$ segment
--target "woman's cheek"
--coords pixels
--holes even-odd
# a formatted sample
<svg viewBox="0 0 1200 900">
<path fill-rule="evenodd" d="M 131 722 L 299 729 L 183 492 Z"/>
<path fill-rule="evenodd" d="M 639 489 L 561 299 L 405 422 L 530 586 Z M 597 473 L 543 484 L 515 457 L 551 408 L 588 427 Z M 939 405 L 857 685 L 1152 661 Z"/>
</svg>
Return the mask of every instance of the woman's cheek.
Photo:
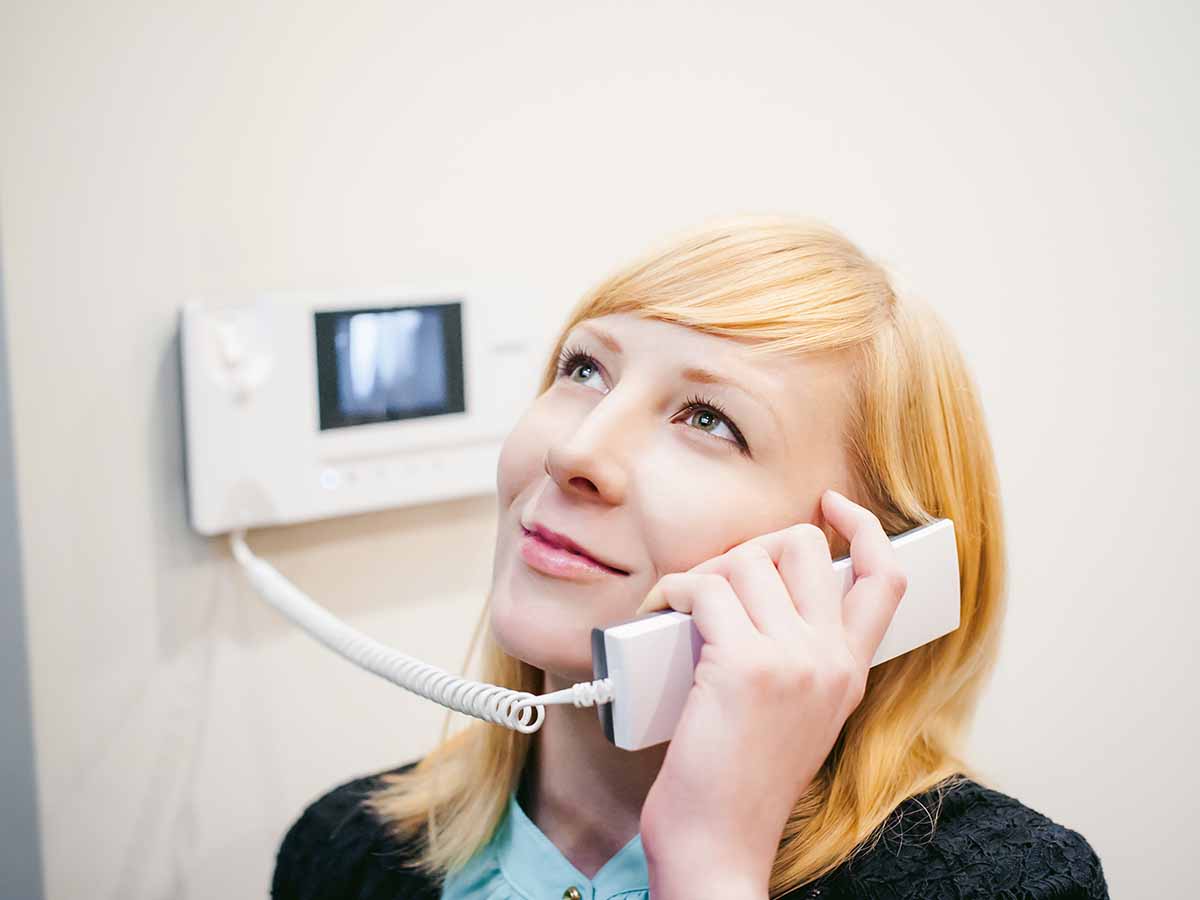
<svg viewBox="0 0 1200 900">
<path fill-rule="evenodd" d="M 502 508 L 506 507 L 529 485 L 544 475 L 544 457 L 546 450 L 545 439 L 539 439 L 532 408 L 519 420 L 502 444 L 497 466 L 497 492 Z"/>
<path fill-rule="evenodd" d="M 686 570 L 725 551 L 738 542 L 737 536 L 745 532 L 754 518 L 755 499 L 744 491 L 745 485 L 738 480 L 713 478 L 711 472 L 688 473 L 677 467 L 665 470 L 657 481 L 652 500 L 644 505 L 648 548 L 659 575 Z"/>
</svg>

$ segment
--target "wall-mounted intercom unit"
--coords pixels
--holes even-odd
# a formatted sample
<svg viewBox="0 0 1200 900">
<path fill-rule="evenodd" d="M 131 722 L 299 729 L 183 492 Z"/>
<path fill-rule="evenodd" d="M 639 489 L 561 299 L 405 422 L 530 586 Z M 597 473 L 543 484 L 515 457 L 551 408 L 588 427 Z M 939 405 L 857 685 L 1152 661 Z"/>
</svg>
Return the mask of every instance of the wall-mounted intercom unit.
<svg viewBox="0 0 1200 900">
<path fill-rule="evenodd" d="M 455 498 L 494 491 L 499 450 L 507 432 L 533 398 L 546 349 L 523 316 L 513 314 L 521 298 L 467 291 L 402 291 L 359 295 L 273 295 L 238 304 L 189 303 L 182 311 L 181 346 L 190 520 L 197 532 L 212 534 Z"/>
</svg>

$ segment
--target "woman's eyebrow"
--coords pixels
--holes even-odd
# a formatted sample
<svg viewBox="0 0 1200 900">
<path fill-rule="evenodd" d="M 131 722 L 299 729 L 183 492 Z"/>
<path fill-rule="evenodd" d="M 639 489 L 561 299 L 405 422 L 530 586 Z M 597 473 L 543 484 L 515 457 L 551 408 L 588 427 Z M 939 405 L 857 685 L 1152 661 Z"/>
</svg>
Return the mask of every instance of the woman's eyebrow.
<svg viewBox="0 0 1200 900">
<path fill-rule="evenodd" d="M 619 354 L 623 352 L 620 344 L 614 336 L 598 327 L 587 323 L 583 323 L 578 326 L 580 330 L 589 333 L 609 350 L 614 353 Z"/>
<path fill-rule="evenodd" d="M 742 386 L 731 378 L 711 370 L 700 367 L 690 366 L 680 370 L 680 377 L 685 380 L 701 384 L 715 384 L 745 390 Z M 578 329 L 592 336 L 613 353 L 622 354 L 623 350 L 619 342 L 613 335 L 597 326 L 589 323 L 582 323 Z"/>
<path fill-rule="evenodd" d="M 750 392 L 735 380 L 714 371 L 700 367 L 690 366 L 679 371 L 680 378 L 694 383 L 720 385 L 739 391 L 766 408 L 778 428 L 782 429 L 782 424 L 772 404 Z M 578 328 L 593 337 L 613 353 L 619 354 L 623 352 L 619 341 L 610 333 L 591 323 L 581 323 Z"/>
</svg>

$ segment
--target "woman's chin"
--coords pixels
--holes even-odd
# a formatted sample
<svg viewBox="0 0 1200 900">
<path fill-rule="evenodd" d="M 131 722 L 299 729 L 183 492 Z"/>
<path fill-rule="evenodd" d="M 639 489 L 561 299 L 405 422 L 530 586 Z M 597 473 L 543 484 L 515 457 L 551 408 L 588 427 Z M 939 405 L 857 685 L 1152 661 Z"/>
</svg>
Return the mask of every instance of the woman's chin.
<svg viewBox="0 0 1200 900">
<path fill-rule="evenodd" d="M 501 648 L 510 655 L 544 672 L 550 682 L 562 687 L 582 681 L 591 681 L 593 677 L 590 658 L 581 658 L 576 654 L 547 652 L 547 647 L 521 642 L 514 646 L 501 641 Z M 557 688 L 548 687 L 547 691 Z"/>
<path fill-rule="evenodd" d="M 534 623 L 524 618 L 507 616 L 503 610 L 493 606 L 491 629 L 493 637 L 504 652 L 544 672 L 556 680 L 570 684 L 593 680 L 590 650 L 590 631 L 567 627 L 557 628 L 546 622 Z"/>
</svg>

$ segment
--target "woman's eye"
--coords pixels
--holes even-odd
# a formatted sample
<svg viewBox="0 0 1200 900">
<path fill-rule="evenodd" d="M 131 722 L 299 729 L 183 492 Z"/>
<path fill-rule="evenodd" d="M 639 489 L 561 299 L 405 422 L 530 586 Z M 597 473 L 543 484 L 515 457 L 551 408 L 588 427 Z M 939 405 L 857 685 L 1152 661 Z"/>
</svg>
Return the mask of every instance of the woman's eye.
<svg viewBox="0 0 1200 900">
<path fill-rule="evenodd" d="M 677 416 L 684 416 L 684 423 L 694 422 L 696 428 L 737 446 L 744 454 L 749 455 L 749 445 L 738 428 L 718 404 L 703 397 L 694 396 L 687 399 L 682 410 Z M 587 384 L 595 377 L 599 377 L 601 372 L 599 365 L 590 354 L 575 348 L 564 348 L 560 354 L 557 369 L 558 377 L 565 377 L 576 383 Z M 599 386 L 604 387 L 602 379 Z"/>
<path fill-rule="evenodd" d="M 706 431 L 710 434 L 716 434 L 723 426 L 729 440 L 737 440 L 730 428 L 722 418 L 711 409 L 694 409 L 688 416 L 688 420 L 694 422 L 701 431 Z"/>
<path fill-rule="evenodd" d="M 558 374 L 578 383 L 585 384 L 594 376 L 599 374 L 599 367 L 593 359 L 585 354 L 574 352 L 568 352 L 563 355 L 558 367 Z M 582 379 L 576 376 L 582 374 Z"/>
<path fill-rule="evenodd" d="M 750 456 L 750 449 L 748 443 L 737 426 L 717 403 L 700 396 L 695 396 L 687 399 L 683 412 L 686 416 L 685 422 L 695 421 L 699 429 L 715 435 L 720 439 L 735 445 L 744 455 Z M 721 427 L 725 429 L 726 438 L 720 434 Z"/>
</svg>

